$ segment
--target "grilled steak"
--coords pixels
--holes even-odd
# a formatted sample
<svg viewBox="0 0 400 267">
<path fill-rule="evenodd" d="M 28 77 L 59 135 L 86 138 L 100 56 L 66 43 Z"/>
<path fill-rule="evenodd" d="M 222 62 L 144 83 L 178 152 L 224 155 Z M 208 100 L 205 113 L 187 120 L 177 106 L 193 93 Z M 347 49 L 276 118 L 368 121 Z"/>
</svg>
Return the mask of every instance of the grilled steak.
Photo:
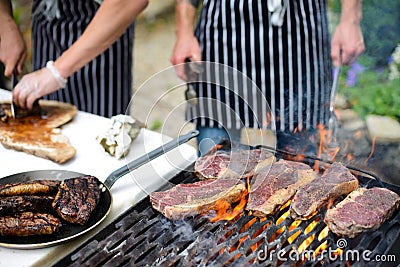
<svg viewBox="0 0 400 267">
<path fill-rule="evenodd" d="M 358 187 L 358 181 L 345 166 L 340 163 L 334 163 L 327 169 L 326 169 L 322 176 L 318 177 L 311 182 L 301 187 L 296 193 L 292 201 L 290 211 L 291 209 L 291 216 L 295 219 L 306 219 L 321 207 L 326 204 L 331 200 L 335 200 L 342 195 L 348 194 Z"/>
<path fill-rule="evenodd" d="M 51 212 L 52 210 L 52 203 L 54 200 L 54 196 L 38 196 L 24 195 L 22 196 L 0 197 L 0 215 L 11 214 L 26 211 L 30 211 Z"/>
<path fill-rule="evenodd" d="M 338 235 L 353 238 L 364 231 L 377 229 L 386 219 L 391 217 L 395 211 L 400 207 L 400 198 L 396 193 L 384 188 L 379 188 L 375 187 L 370 189 L 360 188 L 352 192 L 342 201 L 333 208 L 328 210 L 324 220 L 330 230 Z"/>
<path fill-rule="evenodd" d="M 97 178 L 92 176 L 83 176 L 74 178 L 66 179 L 61 183 L 60 188 L 52 205 L 60 217 L 68 222 L 75 224 L 85 225 L 89 219 L 91 214 L 96 207 L 99 201 L 101 193 L 101 190 L 99 186 L 99 182 Z"/>
<path fill-rule="evenodd" d="M 154 192 L 150 194 L 150 198 L 153 208 L 157 210 L 170 219 L 176 220 L 186 217 L 204 213 L 205 212 L 218 209 L 217 202 L 223 200 L 230 204 L 234 203 L 240 200 L 243 194 L 247 194 L 245 184 L 240 181 L 237 181 L 233 179 L 218 179 L 216 180 L 206 180 L 197 182 L 190 184 L 180 184 L 164 192 Z"/>
<path fill-rule="evenodd" d="M 51 214 L 30 212 L 22 212 L 14 215 L 4 216 L 0 216 L 0 235 L 5 236 L 22 236 L 37 235 L 52 234 L 58 231 L 62 225 L 59 219 Z"/>
<path fill-rule="evenodd" d="M 246 209 L 252 211 L 254 216 L 263 217 L 274 212 L 278 208 L 287 202 L 296 192 L 300 187 L 310 182 L 316 177 L 316 173 L 306 164 L 292 161 L 282 160 L 282 159 L 277 162 L 273 163 L 270 168 L 265 168 L 256 171 L 252 179 L 253 184 L 250 186 L 249 198 Z"/>
<path fill-rule="evenodd" d="M 231 152 L 222 151 L 218 151 L 213 154 L 200 157 L 196 162 L 194 167 L 195 173 L 200 179 L 217 179 L 222 177 L 225 178 L 243 178 L 252 174 L 255 169 L 263 167 L 263 166 L 272 164 L 275 160 L 275 158 L 272 153 L 262 149 L 256 149 L 252 150 L 239 150 Z"/>
<path fill-rule="evenodd" d="M 36 181 L 31 181 L 15 183 L 3 184 L 0 185 L 0 196 L 7 196 L 28 195 L 55 195 L 58 190 L 58 186 L 60 185 L 60 181 L 50 180 L 34 180 Z"/>
</svg>

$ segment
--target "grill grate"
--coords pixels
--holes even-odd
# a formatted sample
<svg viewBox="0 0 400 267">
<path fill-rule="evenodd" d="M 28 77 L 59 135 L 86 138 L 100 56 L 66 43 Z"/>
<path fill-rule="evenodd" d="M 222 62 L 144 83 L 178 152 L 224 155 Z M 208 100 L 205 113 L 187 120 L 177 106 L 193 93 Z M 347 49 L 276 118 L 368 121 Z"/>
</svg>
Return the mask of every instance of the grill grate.
<svg viewBox="0 0 400 267">
<path fill-rule="evenodd" d="M 295 266 L 303 265 L 308 266 L 367 266 L 371 262 L 365 262 L 363 258 L 345 257 L 347 252 L 355 251 L 362 252 L 368 250 L 372 252 L 368 257 L 372 259 L 377 255 L 388 255 L 394 251 L 396 246 L 400 241 L 400 212 L 396 213 L 391 219 L 387 221 L 376 231 L 361 235 L 353 239 L 340 239 L 327 229 L 323 219 L 327 208 L 323 208 L 309 220 L 295 222 L 289 215 L 289 205 L 275 214 L 262 219 L 249 215 L 247 211 L 230 221 L 222 221 L 210 223 L 206 216 L 198 216 L 175 222 L 167 219 L 151 207 L 150 200 L 147 196 L 76 250 L 56 263 L 55 266 L 187 266 Z M 304 248 L 308 251 L 328 250 L 335 251 L 342 241 L 347 244 L 343 249 L 342 254 L 335 257 L 328 253 L 317 255 L 314 259 L 310 257 L 297 259 L 293 251 L 297 251 L 313 237 L 308 247 Z M 170 182 L 174 184 L 197 182 L 191 171 L 194 165 L 174 177 Z M 370 187 L 379 185 L 383 182 L 357 174 L 361 185 Z M 400 194 L 399 187 L 383 184 Z M 159 190 L 169 189 L 167 185 Z M 370 266 L 378 266 L 376 261 Z M 323 248 L 325 243 L 328 248 Z"/>
</svg>

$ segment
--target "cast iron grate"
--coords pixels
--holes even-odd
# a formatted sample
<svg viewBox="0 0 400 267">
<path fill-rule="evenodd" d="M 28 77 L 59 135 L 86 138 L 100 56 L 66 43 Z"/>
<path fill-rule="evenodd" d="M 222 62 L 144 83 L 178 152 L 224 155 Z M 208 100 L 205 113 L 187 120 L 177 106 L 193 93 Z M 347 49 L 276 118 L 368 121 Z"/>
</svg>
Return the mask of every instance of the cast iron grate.
<svg viewBox="0 0 400 267">
<path fill-rule="evenodd" d="M 328 230 L 323 220 L 327 207 L 322 208 L 316 215 L 305 221 L 295 221 L 288 215 L 289 205 L 275 214 L 264 219 L 257 218 L 245 212 L 237 216 L 233 220 L 211 223 L 206 216 L 198 216 L 179 221 L 170 221 L 153 209 L 148 196 L 74 251 L 55 264 L 55 266 L 207 266 L 347 266 L 379 266 L 381 262 L 367 261 L 383 255 L 392 263 L 400 261 L 400 255 L 395 255 L 400 242 L 400 211 L 387 221 L 376 231 L 363 234 L 353 239 L 341 239 Z M 382 186 L 382 185 L 400 194 L 400 187 L 383 183 L 378 179 L 372 179 L 369 175 L 354 171 L 363 187 Z M 171 184 L 188 183 L 198 181 L 191 172 L 193 165 L 170 180 Z M 370 250 L 366 258 L 362 253 Z M 166 185 L 159 190 L 164 190 L 169 187 Z M 309 254 L 308 258 L 303 256 Z"/>
</svg>

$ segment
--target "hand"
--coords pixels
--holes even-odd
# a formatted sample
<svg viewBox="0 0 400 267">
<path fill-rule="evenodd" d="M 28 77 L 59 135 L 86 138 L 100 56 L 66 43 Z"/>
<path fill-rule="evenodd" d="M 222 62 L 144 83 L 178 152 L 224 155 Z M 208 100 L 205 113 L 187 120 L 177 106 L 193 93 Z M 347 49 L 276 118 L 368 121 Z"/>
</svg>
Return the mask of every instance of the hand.
<svg viewBox="0 0 400 267">
<path fill-rule="evenodd" d="M 58 90 L 58 89 L 62 87 L 60 83 L 54 76 L 52 72 L 47 68 L 43 68 L 39 70 L 23 76 L 23 77 L 14 89 L 13 94 L 13 98 L 16 104 L 17 105 L 23 108 L 32 109 L 33 103 L 38 99 L 43 96 Z"/>
<path fill-rule="evenodd" d="M 9 78 L 16 67 L 18 74 L 22 73 L 23 66 L 27 55 L 26 46 L 21 34 L 18 29 L 17 25 L 11 20 L 7 25 L 2 25 L 2 29 L 0 35 L 0 60 L 5 66 L 4 75 Z"/>
<path fill-rule="evenodd" d="M 342 64 L 347 65 L 351 65 L 365 50 L 365 46 L 361 29 L 359 23 L 352 23 L 340 22 L 335 31 L 332 38 L 331 51 L 331 55 L 332 61 L 334 66 L 338 66 Z"/>
<path fill-rule="evenodd" d="M 175 69 L 178 77 L 184 80 L 187 80 L 185 73 L 184 66 L 182 63 L 185 63 L 185 59 L 188 58 L 192 61 L 201 61 L 201 55 L 200 46 L 194 34 L 189 36 L 181 37 L 176 42 L 174 47 L 172 56 L 170 60 L 173 65 L 175 65 Z"/>
</svg>

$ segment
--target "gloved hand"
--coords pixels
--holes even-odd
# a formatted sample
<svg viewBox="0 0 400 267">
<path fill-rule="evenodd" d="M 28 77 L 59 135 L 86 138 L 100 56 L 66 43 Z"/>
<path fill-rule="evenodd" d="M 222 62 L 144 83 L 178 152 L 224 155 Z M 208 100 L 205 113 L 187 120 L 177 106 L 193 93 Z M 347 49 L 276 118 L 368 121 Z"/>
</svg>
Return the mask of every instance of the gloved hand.
<svg viewBox="0 0 400 267">
<path fill-rule="evenodd" d="M 56 69 L 52 66 L 52 62 L 49 62 L 46 67 L 39 70 L 23 76 L 23 77 L 14 89 L 13 93 L 13 97 L 15 104 L 23 108 L 32 109 L 33 103 L 38 99 L 43 96 L 51 93 L 56 91 L 61 88 L 65 87 L 67 80 L 59 75 Z"/>
</svg>

